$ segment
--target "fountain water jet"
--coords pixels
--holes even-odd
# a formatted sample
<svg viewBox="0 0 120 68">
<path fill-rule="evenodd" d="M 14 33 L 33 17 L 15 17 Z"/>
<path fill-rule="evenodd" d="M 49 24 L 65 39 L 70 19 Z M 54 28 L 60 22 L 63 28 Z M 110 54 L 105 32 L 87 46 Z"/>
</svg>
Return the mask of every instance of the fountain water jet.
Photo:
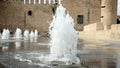
<svg viewBox="0 0 120 68">
<path fill-rule="evenodd" d="M 10 39 L 10 32 L 8 28 L 6 31 L 6 39 Z"/>
<path fill-rule="evenodd" d="M 31 31 L 30 34 L 30 42 L 34 42 L 34 39 L 35 35 L 33 31 Z"/>
<path fill-rule="evenodd" d="M 60 4 L 61 5 L 57 8 L 55 16 L 54 15 L 53 20 L 51 24 L 49 29 L 51 41 L 50 44 L 51 42 L 50 49 L 50 55 L 51 61 L 64 61 L 68 63 L 69 61 L 69 64 L 74 63 L 80 63 L 80 61 L 78 57 L 77 56 L 77 51 L 76 53 L 77 47 L 77 43 L 78 37 L 77 32 L 74 28 L 74 21 L 70 15 L 67 13 L 66 15 L 66 9 Z"/>
<path fill-rule="evenodd" d="M 5 39 L 6 32 L 6 28 L 5 30 L 4 28 L 2 34 L 1 39 Z"/>
<path fill-rule="evenodd" d="M 22 32 L 20 28 L 17 28 L 14 36 L 17 40 L 18 39 L 22 38 Z"/>
<path fill-rule="evenodd" d="M 47 3 L 51 4 L 51 0 L 49 0 L 49 2 Z"/>
<path fill-rule="evenodd" d="M 24 40 L 28 40 L 29 38 L 29 31 L 27 30 L 25 30 L 23 36 L 24 34 Z"/>
<path fill-rule="evenodd" d="M 59 7 L 57 7 L 56 13 L 54 17 L 53 15 L 53 19 L 51 24 L 50 25 L 49 30 L 50 38 L 51 40 L 49 45 L 50 47 L 50 53 L 48 52 L 39 52 L 35 54 L 35 52 L 30 53 L 32 54 L 24 53 L 23 52 L 24 56 L 20 53 L 20 54 L 18 52 L 18 55 L 20 55 L 21 56 L 17 56 L 17 53 L 15 56 L 15 59 L 19 59 L 21 61 L 27 61 L 28 63 L 29 64 L 38 65 L 42 66 L 40 65 L 44 65 L 48 67 L 50 66 L 54 66 L 54 63 L 61 66 L 61 65 L 65 65 L 70 66 L 68 65 L 76 64 L 77 66 L 77 63 L 80 67 L 80 60 L 78 56 L 77 58 L 77 43 L 78 37 L 77 32 L 74 28 L 74 21 L 70 15 L 67 13 L 66 15 L 66 10 L 60 3 Z M 31 30 L 30 35 L 31 42 L 35 42 L 33 40 L 35 35 L 33 34 L 36 34 L 32 31 Z M 37 63 L 31 60 L 31 58 L 34 59 L 38 59 L 36 60 L 40 62 Z M 24 57 L 27 56 L 29 57 Z M 38 56 L 35 56 L 36 55 Z"/>
<path fill-rule="evenodd" d="M 9 49 L 9 47 L 7 46 L 3 46 L 2 49 L 2 51 L 5 51 Z"/>
<path fill-rule="evenodd" d="M 6 40 L 8 40 L 10 37 L 10 31 L 7 29 L 3 29 L 3 33 L 2 34 L 1 39 Z"/>
<path fill-rule="evenodd" d="M 34 4 L 36 4 L 36 0 L 34 0 Z"/>
<path fill-rule="evenodd" d="M 46 4 L 46 0 L 44 0 L 44 4 Z"/>
<path fill-rule="evenodd" d="M 36 30 L 35 29 L 34 36 L 35 34 L 34 41 L 35 42 L 37 42 L 38 35 L 38 31 Z"/>
<path fill-rule="evenodd" d="M 41 0 L 39 0 L 39 2 L 37 3 L 41 4 Z"/>
</svg>

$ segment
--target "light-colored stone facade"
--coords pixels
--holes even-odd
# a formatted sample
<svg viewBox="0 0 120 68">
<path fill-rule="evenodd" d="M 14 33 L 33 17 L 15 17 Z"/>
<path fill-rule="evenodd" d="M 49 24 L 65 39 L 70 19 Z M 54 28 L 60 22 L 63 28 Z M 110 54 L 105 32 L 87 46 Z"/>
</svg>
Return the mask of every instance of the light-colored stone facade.
<svg viewBox="0 0 120 68">
<path fill-rule="evenodd" d="M 120 30 L 119 30 L 120 28 L 120 24 L 114 24 L 112 25 L 110 30 L 106 30 L 92 31 L 83 31 L 79 33 L 79 38 L 91 39 L 100 40 L 120 40 Z"/>
<path fill-rule="evenodd" d="M 103 24 L 99 22 L 98 23 L 94 23 L 89 25 L 84 26 L 84 31 L 94 31 L 103 30 Z"/>
<path fill-rule="evenodd" d="M 102 18 L 101 19 L 101 24 L 102 22 L 104 26 L 104 30 L 110 29 L 112 24 L 116 24 L 117 20 L 116 21 L 117 17 L 117 0 L 102 0 L 101 3 L 102 1 L 101 6 L 101 14 Z"/>
<path fill-rule="evenodd" d="M 85 24 L 86 25 L 93 23 L 100 22 L 101 12 L 101 0 L 63 0 L 63 4 L 69 12 L 72 17 L 74 18 L 77 31 L 78 30 L 83 30 Z M 83 15 L 83 24 L 77 24 L 77 15 Z"/>
<path fill-rule="evenodd" d="M 103 26 L 103 30 L 99 29 L 101 30 L 97 29 L 100 27 L 98 26 L 94 23 L 94 24 L 87 25 L 83 28 L 85 28 L 84 31 L 80 32 L 79 34 L 79 38 L 95 39 L 110 40 L 111 39 L 115 40 L 117 40 L 115 39 L 120 40 L 120 30 L 119 32 L 120 25 L 118 24 L 116 18 L 117 20 L 117 0 L 112 1 L 114 0 L 101 0 L 102 4 L 101 2 L 101 23 Z M 118 18 L 119 20 L 119 15 Z"/>
<path fill-rule="evenodd" d="M 19 27 L 23 29 L 31 29 L 29 30 L 37 29 L 42 32 L 47 32 L 48 30 L 49 25 L 52 19 L 52 4 L 48 5 L 50 4 L 45 4 L 44 6 L 43 1 L 43 0 L 41 4 L 36 4 L 34 5 L 32 1 L 32 4 L 24 4 L 24 1 L 22 0 L 1 0 L 0 3 L 0 29 L 2 30 L 4 28 L 8 28 L 14 31 L 17 28 L 15 27 Z M 83 26 L 86 25 L 93 23 L 100 22 L 101 12 L 101 0 L 64 0 L 62 1 L 63 5 L 73 18 L 74 18 L 75 22 L 75 26 L 77 30 L 83 30 Z M 77 21 L 77 16 L 79 15 L 83 15 L 83 24 L 78 24 Z M 28 11 L 32 11 L 32 16 L 28 15 Z"/>
</svg>

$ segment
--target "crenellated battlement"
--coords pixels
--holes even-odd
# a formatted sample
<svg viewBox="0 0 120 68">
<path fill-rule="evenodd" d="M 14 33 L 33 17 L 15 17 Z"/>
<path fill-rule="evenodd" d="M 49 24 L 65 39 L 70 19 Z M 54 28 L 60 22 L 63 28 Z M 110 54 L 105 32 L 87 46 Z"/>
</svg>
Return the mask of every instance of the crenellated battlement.
<svg viewBox="0 0 120 68">
<path fill-rule="evenodd" d="M 24 4 L 32 4 L 30 3 L 37 4 L 43 4 L 41 3 L 46 4 L 52 4 L 59 3 L 60 5 L 61 1 L 62 0 L 24 0 Z"/>
</svg>

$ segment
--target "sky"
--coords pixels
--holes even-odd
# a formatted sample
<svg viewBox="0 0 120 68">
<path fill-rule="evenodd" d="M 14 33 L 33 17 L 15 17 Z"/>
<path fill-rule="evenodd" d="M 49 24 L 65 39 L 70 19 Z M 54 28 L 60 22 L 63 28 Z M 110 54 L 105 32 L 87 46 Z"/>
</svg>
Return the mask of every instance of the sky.
<svg viewBox="0 0 120 68">
<path fill-rule="evenodd" d="M 117 14 L 120 15 L 120 0 L 118 0 L 118 9 Z"/>
</svg>

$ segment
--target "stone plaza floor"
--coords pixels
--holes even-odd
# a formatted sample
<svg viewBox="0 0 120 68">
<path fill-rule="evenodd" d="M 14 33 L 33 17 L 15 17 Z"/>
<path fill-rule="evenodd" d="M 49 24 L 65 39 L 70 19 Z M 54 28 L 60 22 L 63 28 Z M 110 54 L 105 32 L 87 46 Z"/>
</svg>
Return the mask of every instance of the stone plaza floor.
<svg viewBox="0 0 120 68">
<path fill-rule="evenodd" d="M 40 63 L 38 59 L 36 59 L 34 58 L 38 56 L 42 53 L 49 53 L 49 38 L 47 37 L 40 37 L 38 41 L 38 43 L 33 43 L 22 41 L 1 42 L 0 45 L 0 68 L 80 68 L 84 67 L 82 68 L 119 68 L 120 64 L 120 52 L 119 54 L 120 48 L 120 41 L 112 40 L 99 40 L 83 39 L 79 39 L 78 42 L 78 48 L 77 53 L 78 51 L 78 56 L 80 59 L 82 67 L 81 66 L 79 65 L 72 65 L 67 66 L 56 64 L 52 64 L 49 66 L 44 66 L 44 65 L 41 67 L 39 63 Z M 27 60 L 25 61 L 20 61 L 14 58 L 15 54 L 16 56 L 17 54 L 25 56 L 26 59 L 31 59 L 31 61 L 37 63 L 35 64 L 29 64 Z M 32 59 L 30 58 L 28 57 L 32 57 Z"/>
</svg>

